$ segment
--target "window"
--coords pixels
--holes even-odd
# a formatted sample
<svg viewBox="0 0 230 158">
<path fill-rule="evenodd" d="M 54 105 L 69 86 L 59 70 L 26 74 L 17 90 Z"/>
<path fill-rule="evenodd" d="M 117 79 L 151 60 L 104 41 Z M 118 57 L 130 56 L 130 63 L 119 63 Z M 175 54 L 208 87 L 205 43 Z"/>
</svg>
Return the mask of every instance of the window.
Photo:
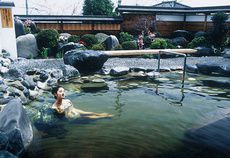
<svg viewBox="0 0 230 158">
<path fill-rule="evenodd" d="M 12 28 L 13 26 L 12 12 L 11 9 L 0 9 L 2 24 L 2 28 Z"/>
</svg>

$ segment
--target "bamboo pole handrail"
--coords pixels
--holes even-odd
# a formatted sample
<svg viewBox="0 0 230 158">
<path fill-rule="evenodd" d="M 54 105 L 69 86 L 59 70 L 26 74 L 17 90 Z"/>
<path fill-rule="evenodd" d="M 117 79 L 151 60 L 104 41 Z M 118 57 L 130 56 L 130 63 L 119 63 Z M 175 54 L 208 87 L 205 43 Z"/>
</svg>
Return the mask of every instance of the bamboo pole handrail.
<svg viewBox="0 0 230 158">
<path fill-rule="evenodd" d="M 118 56 L 133 56 L 146 55 L 155 54 L 159 54 L 160 51 L 171 52 L 171 51 L 179 53 L 188 54 L 192 54 L 197 52 L 197 50 L 195 49 L 150 49 L 146 50 L 122 50 L 108 51 L 104 51 L 104 53 L 111 57 Z"/>
</svg>

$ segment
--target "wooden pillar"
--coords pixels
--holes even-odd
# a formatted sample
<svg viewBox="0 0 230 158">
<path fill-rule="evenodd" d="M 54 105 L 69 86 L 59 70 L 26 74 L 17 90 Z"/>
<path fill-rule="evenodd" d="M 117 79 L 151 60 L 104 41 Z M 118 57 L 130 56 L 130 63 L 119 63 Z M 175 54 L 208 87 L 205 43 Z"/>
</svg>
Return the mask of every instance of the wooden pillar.
<svg viewBox="0 0 230 158">
<path fill-rule="evenodd" d="M 183 30 L 187 29 L 186 28 L 186 18 L 187 18 L 186 14 L 184 14 L 183 19 Z"/>
<path fill-rule="evenodd" d="M 205 13 L 204 26 L 203 30 L 206 31 L 207 29 L 207 15 L 209 14 Z"/>
<path fill-rule="evenodd" d="M 61 22 L 60 27 L 61 25 L 60 30 L 62 34 L 64 32 L 64 28 L 63 24 L 64 26 L 63 21 L 62 19 Z"/>
</svg>

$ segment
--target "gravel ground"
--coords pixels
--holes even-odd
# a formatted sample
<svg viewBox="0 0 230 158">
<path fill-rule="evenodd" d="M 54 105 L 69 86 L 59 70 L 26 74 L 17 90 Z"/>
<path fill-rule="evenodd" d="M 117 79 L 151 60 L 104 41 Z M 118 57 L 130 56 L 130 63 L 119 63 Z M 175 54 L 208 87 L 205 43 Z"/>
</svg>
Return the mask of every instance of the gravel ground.
<svg viewBox="0 0 230 158">
<path fill-rule="evenodd" d="M 157 69 L 158 60 L 157 59 L 153 59 L 135 58 L 110 58 L 104 65 L 105 68 L 110 69 L 114 67 L 122 67 L 122 66 L 134 68 L 132 67 L 141 67 L 147 69 Z M 187 64 L 190 65 L 194 65 L 198 63 L 207 63 L 220 64 L 224 66 L 229 65 L 230 67 L 230 58 L 216 57 L 188 57 L 187 60 Z M 161 68 L 177 68 L 183 67 L 184 58 L 170 58 L 166 59 L 161 59 Z"/>
<path fill-rule="evenodd" d="M 133 58 L 110 58 L 105 62 L 104 66 L 106 69 L 110 69 L 116 67 L 125 67 L 134 68 L 139 67 L 147 69 L 157 69 L 158 60 L 156 59 Z M 21 70 L 23 72 L 25 72 L 34 68 L 43 69 L 48 69 L 53 68 L 62 69 L 66 66 L 63 61 L 62 59 L 36 59 L 26 60 L 22 59 L 22 60 L 17 61 L 9 67 L 12 68 L 17 68 Z M 190 65 L 194 65 L 198 63 L 211 63 L 215 64 L 228 65 L 230 66 L 230 58 L 216 57 L 188 57 L 187 60 L 187 64 Z M 166 59 L 161 59 L 161 68 L 183 68 L 183 64 L 184 58 L 170 58 Z M 67 67 L 70 69 L 74 69 L 73 67 L 69 66 Z"/>
</svg>

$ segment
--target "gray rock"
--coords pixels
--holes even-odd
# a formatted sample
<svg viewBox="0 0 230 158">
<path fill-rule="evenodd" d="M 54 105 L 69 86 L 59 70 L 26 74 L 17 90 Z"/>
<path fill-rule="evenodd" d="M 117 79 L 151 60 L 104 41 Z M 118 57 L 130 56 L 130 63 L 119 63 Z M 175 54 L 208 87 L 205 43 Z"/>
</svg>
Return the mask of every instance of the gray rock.
<svg viewBox="0 0 230 158">
<path fill-rule="evenodd" d="M 60 47 L 60 51 L 64 54 L 69 51 L 71 50 L 78 49 L 86 49 L 84 45 L 82 44 L 71 42 L 66 44 L 65 44 Z"/>
<path fill-rule="evenodd" d="M 18 37 L 16 41 L 17 41 L 17 47 L 18 57 L 29 58 L 36 58 L 38 55 L 38 51 L 36 39 L 34 35 L 32 34 L 29 34 L 25 35 Z"/>
<path fill-rule="evenodd" d="M 33 80 L 33 77 L 26 75 L 25 74 L 24 79 L 22 82 L 23 86 L 24 86 L 29 89 L 34 90 L 36 86 L 36 84 Z"/>
<path fill-rule="evenodd" d="M 194 36 L 195 38 L 200 37 L 204 37 L 208 34 L 207 33 L 203 31 L 199 31 L 197 32 L 196 32 Z"/>
<path fill-rule="evenodd" d="M 160 76 L 160 73 L 159 72 L 151 71 L 153 72 L 148 72 L 147 75 L 149 79 L 154 79 Z"/>
<path fill-rule="evenodd" d="M 187 40 L 189 41 L 193 38 L 192 37 L 191 33 L 185 30 L 177 30 L 172 33 L 172 38 L 183 37 Z"/>
<path fill-rule="evenodd" d="M 20 81 L 15 81 L 13 82 L 8 82 L 7 85 L 10 86 L 14 87 L 22 91 L 24 90 L 24 87 Z"/>
<path fill-rule="evenodd" d="M 226 49 L 220 54 L 223 54 L 223 57 L 226 58 L 230 58 L 230 49 Z"/>
<path fill-rule="evenodd" d="M 182 37 L 177 37 L 172 39 L 172 44 L 178 46 L 186 47 L 187 43 L 188 45 L 188 40 L 187 42 L 186 38 Z"/>
<path fill-rule="evenodd" d="M 104 82 L 96 82 L 94 83 L 85 83 L 81 85 L 81 89 L 86 92 L 89 92 L 103 90 L 108 90 L 109 89 L 106 83 Z"/>
<path fill-rule="evenodd" d="M 194 55 L 199 56 L 209 56 L 214 55 L 214 52 L 212 48 L 202 47 L 198 47 L 194 48 L 197 50 L 197 53 Z"/>
<path fill-rule="evenodd" d="M 224 70 L 224 66 L 221 65 L 221 63 L 214 63 L 216 64 L 212 63 L 200 63 L 196 64 L 196 65 L 198 69 L 198 72 L 201 73 L 208 75 L 216 75 L 214 74 L 219 75 L 223 75 Z"/>
<path fill-rule="evenodd" d="M 95 36 L 97 39 L 99 43 L 103 43 L 109 36 L 103 33 L 97 33 Z"/>
<path fill-rule="evenodd" d="M 47 81 L 47 85 L 51 87 L 57 85 L 58 84 L 58 80 L 56 78 L 52 78 Z"/>
<path fill-rule="evenodd" d="M 64 63 L 68 65 L 74 66 L 79 72 L 85 74 L 89 74 L 95 72 L 99 70 L 103 67 L 103 64 L 107 61 L 108 57 L 105 53 L 99 51 L 85 50 L 79 50 L 75 49 L 75 50 L 68 51 L 64 56 Z"/>
<path fill-rule="evenodd" d="M 31 142 L 33 138 L 33 133 L 31 124 L 29 119 L 26 114 L 26 112 L 23 108 L 22 105 L 18 99 L 13 99 L 5 106 L 3 110 L 0 114 L 0 137 L 2 138 L 6 138 L 4 142 L 0 142 L 5 144 L 0 144 L 0 150 L 4 150 L 9 152 L 17 156 L 21 156 L 20 154 L 27 149 Z"/>
<path fill-rule="evenodd" d="M 43 71 L 40 75 L 39 77 L 41 82 L 45 82 L 49 77 L 49 73 L 45 71 Z"/>
<path fill-rule="evenodd" d="M 6 98 L 1 98 L 0 101 L 0 105 L 3 105 L 9 103 L 9 101 L 13 99 L 13 97 L 11 96 Z"/>
<path fill-rule="evenodd" d="M 105 40 L 106 50 L 112 50 L 113 49 L 119 45 L 119 41 L 116 36 L 112 35 L 111 35 Z"/>
<path fill-rule="evenodd" d="M 110 75 L 113 76 L 120 76 L 125 75 L 129 73 L 129 68 L 127 67 L 114 67 L 116 68 L 112 68 L 110 71 Z"/>
<path fill-rule="evenodd" d="M 63 77 L 63 71 L 59 69 L 50 69 L 46 71 L 49 72 L 50 72 L 51 77 L 57 79 L 59 79 Z"/>
<path fill-rule="evenodd" d="M 22 72 L 18 69 L 12 68 L 13 69 L 9 69 L 9 70 L 5 75 L 4 73 L 4 77 L 14 80 L 17 80 L 19 78 L 23 77 L 23 76 Z"/>
<path fill-rule="evenodd" d="M 14 18 L 15 29 L 16 37 L 16 38 L 22 35 L 25 35 L 24 27 L 23 23 L 20 19 L 16 18 Z"/>
<path fill-rule="evenodd" d="M 187 63 L 186 68 L 186 72 L 194 73 L 198 73 L 198 69 L 196 65 L 188 65 Z"/>
</svg>

